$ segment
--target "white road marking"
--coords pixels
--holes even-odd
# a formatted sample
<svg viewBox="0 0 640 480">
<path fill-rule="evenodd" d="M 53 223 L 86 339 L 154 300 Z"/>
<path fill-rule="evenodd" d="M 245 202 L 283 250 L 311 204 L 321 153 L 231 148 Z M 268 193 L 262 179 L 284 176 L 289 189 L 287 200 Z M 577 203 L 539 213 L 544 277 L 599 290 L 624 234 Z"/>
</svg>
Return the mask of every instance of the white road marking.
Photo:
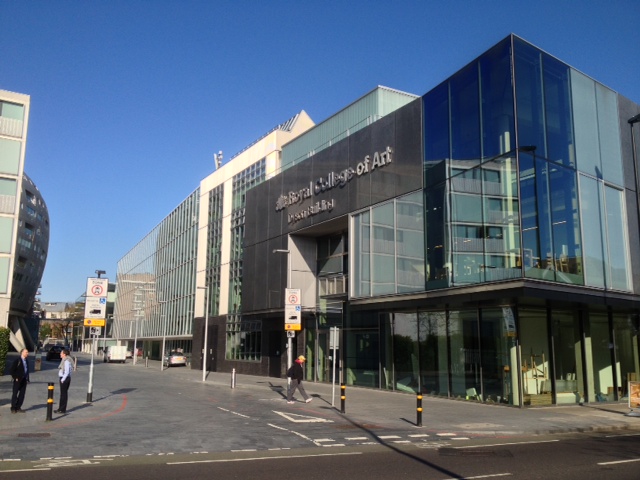
<svg viewBox="0 0 640 480">
<path fill-rule="evenodd" d="M 386 440 L 389 439 L 399 439 L 400 437 L 401 436 L 393 435 L 388 435 L 386 436 L 378 436 L 377 438 Z"/>
<path fill-rule="evenodd" d="M 231 413 L 238 416 L 245 418 L 252 418 L 248 416 L 243 414 L 226 409 L 221 407 L 216 407 L 219 409 L 226 412 Z"/>
<path fill-rule="evenodd" d="M 340 453 L 337 453 L 299 455 L 288 456 L 268 457 L 256 457 L 240 459 L 226 459 L 204 460 L 194 461 L 174 462 L 170 462 L 166 465 L 190 464 L 203 463 L 220 463 L 239 462 L 261 460 L 288 460 L 292 458 L 303 458 L 326 457 L 334 456 L 357 455 L 363 454 L 361 452 L 344 452 Z"/>
<path fill-rule="evenodd" d="M 272 411 L 275 413 L 283 417 L 292 422 L 297 423 L 332 423 L 334 421 L 323 418 L 310 416 L 277 411 Z"/>
<path fill-rule="evenodd" d="M 539 441 L 517 442 L 508 442 L 495 444 L 479 445 L 464 446 L 458 447 L 454 447 L 452 448 L 463 449 L 479 448 L 492 447 L 510 445 L 528 445 L 532 444 L 549 443 L 558 442 L 561 440 L 545 440 L 543 441 Z"/>
<path fill-rule="evenodd" d="M 470 480 L 475 479 L 492 478 L 497 477 L 512 476 L 512 474 L 510 473 L 501 473 L 499 474 L 493 474 L 477 476 L 465 477 L 455 477 L 456 480 Z M 452 478 L 454 477 L 449 477 Z"/>
<path fill-rule="evenodd" d="M 7 470 L 3 470 L 2 473 L 16 473 L 23 472 L 42 471 L 49 471 L 52 469 L 50 468 L 35 468 L 33 469 L 21 469 Z"/>
<path fill-rule="evenodd" d="M 616 464 L 629 463 L 636 462 L 640 461 L 640 459 L 631 459 L 627 460 L 621 460 L 617 461 L 603 462 L 597 463 L 597 465 L 612 465 Z"/>
<path fill-rule="evenodd" d="M 346 437 L 345 440 L 353 441 L 362 440 L 368 440 L 368 437 Z"/>
</svg>

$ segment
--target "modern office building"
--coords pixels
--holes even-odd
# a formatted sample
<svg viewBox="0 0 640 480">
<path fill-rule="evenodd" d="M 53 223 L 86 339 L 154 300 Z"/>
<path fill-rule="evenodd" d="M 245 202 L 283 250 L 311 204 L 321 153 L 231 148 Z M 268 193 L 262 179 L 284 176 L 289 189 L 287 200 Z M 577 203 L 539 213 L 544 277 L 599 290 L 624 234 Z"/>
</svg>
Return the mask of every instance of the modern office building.
<svg viewBox="0 0 640 480">
<path fill-rule="evenodd" d="M 49 237 L 49 219 L 47 207 L 39 191 L 33 182 L 24 172 L 25 155 L 30 103 L 30 97 L 26 95 L 0 90 L 0 326 L 8 327 L 11 331 L 10 342 L 16 350 L 23 348 L 33 349 L 37 340 L 37 318 L 31 315 L 34 302 L 42 277 L 47 256 Z"/>
<path fill-rule="evenodd" d="M 206 269 L 189 289 L 191 296 L 208 285 L 210 292 L 206 315 L 194 308 L 192 352 L 202 351 L 205 319 L 210 369 L 281 377 L 286 369 L 285 288 L 299 289 L 302 328 L 294 333 L 293 349 L 307 357 L 306 374 L 310 381 L 330 381 L 335 357 L 341 380 L 348 384 L 521 406 L 620 400 L 628 395 L 628 383 L 640 380 L 638 333 L 640 314 L 640 218 L 638 178 L 639 105 L 512 34 L 420 98 L 380 88 L 282 146 L 280 172 L 240 192 L 239 227 L 213 221 L 218 217 L 200 214 L 199 229 L 207 231 L 207 247 L 199 238 L 196 262 Z M 393 99 L 379 116 L 366 115 L 336 133 L 332 125 L 386 95 Z M 229 276 L 215 276 L 216 254 L 229 266 Z M 216 295 L 229 285 L 228 305 L 221 309 Z M 227 246 L 215 242 L 227 234 L 232 240 Z M 193 367 L 202 368 L 195 353 Z M 331 327 L 340 328 L 336 339 Z"/>
</svg>

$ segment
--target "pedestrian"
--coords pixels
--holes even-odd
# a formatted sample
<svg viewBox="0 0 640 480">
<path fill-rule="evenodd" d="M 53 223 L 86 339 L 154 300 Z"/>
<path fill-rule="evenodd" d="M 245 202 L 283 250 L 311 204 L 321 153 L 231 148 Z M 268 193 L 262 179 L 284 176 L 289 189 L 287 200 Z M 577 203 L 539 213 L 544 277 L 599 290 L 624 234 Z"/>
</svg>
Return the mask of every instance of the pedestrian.
<svg viewBox="0 0 640 480">
<path fill-rule="evenodd" d="M 312 402 L 312 398 L 307 396 L 306 392 L 302 383 L 303 377 L 303 371 L 302 366 L 306 359 L 302 354 L 295 361 L 286 374 L 291 380 L 288 393 L 287 402 L 289 404 L 294 404 L 293 395 L 296 389 L 298 389 L 302 395 L 306 403 Z"/>
<path fill-rule="evenodd" d="M 25 411 L 21 409 L 25 396 L 27 384 L 29 383 L 29 371 L 27 357 L 28 359 L 29 351 L 24 347 L 20 352 L 20 356 L 14 361 L 11 367 L 11 374 L 13 381 L 13 391 L 11 403 L 11 413 L 24 413 Z"/>
<path fill-rule="evenodd" d="M 60 382 L 60 392 L 59 405 L 58 409 L 53 412 L 65 414 L 66 412 L 68 396 L 68 392 L 71 381 L 71 373 L 73 369 L 71 358 L 69 355 L 69 350 L 63 349 L 61 353 L 61 357 L 62 359 L 60 364 L 58 373 Z"/>
</svg>

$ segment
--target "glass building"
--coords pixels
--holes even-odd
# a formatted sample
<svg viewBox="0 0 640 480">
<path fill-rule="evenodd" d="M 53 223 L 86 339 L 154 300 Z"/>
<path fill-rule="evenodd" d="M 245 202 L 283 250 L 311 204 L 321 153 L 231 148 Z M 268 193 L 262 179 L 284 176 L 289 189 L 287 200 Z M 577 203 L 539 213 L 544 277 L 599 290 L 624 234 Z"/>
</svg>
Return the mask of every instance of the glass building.
<svg viewBox="0 0 640 480">
<path fill-rule="evenodd" d="M 625 400 L 631 382 L 639 381 L 640 255 L 638 184 L 639 105 L 512 34 L 421 97 L 379 87 L 320 124 L 294 128 L 295 120 L 274 129 L 288 138 L 261 139 L 201 183 L 193 209 L 183 214 L 198 224 L 166 229 L 169 236 L 184 232 L 185 249 L 164 259 L 185 263 L 184 278 L 166 278 L 169 292 L 150 300 L 141 293 L 156 273 L 141 261 L 146 240 L 136 248 L 135 259 L 119 265 L 116 313 L 127 339 L 140 330 L 150 346 L 165 329 L 161 316 L 140 327 L 149 310 L 184 297 L 186 303 L 164 314 L 170 325 L 183 314 L 185 330 L 170 333 L 192 352 L 192 368 L 202 368 L 205 350 L 208 370 L 285 377 L 289 330 L 294 356 L 305 354 L 307 380 L 330 383 L 335 366 L 341 381 L 349 385 L 517 406 Z M 294 289 L 300 301 L 300 324 L 291 321 L 286 289 Z M 149 255 L 159 256 L 159 243 L 150 239 Z M 197 228 L 197 240 L 186 232 Z"/>
<path fill-rule="evenodd" d="M 628 121 L 640 111 L 638 105 L 512 34 L 431 91 L 247 192 L 244 271 L 261 272 L 243 285 L 242 316 L 244 322 L 262 322 L 262 357 L 256 358 L 265 374 L 274 374 L 269 362 L 279 363 L 284 347 L 284 287 L 299 289 L 302 300 L 302 330 L 295 337 L 295 354 L 306 354 L 308 379 L 330 382 L 333 340 L 330 327 L 339 327 L 338 367 L 343 381 L 351 385 L 515 405 L 616 401 L 627 397 L 629 381 L 637 381 L 640 374 L 638 347 L 640 273 L 637 171 L 637 125 Z M 276 249 L 289 251 L 287 256 L 270 254 Z"/>
</svg>

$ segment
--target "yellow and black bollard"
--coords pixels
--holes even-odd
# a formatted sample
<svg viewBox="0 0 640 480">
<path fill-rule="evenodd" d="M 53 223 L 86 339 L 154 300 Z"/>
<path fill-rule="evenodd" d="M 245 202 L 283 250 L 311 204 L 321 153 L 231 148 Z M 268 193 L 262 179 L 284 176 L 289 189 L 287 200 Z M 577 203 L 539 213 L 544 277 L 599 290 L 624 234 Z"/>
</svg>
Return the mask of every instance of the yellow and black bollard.
<svg viewBox="0 0 640 480">
<path fill-rule="evenodd" d="M 341 383 L 341 413 L 345 413 L 346 393 L 346 385 L 343 383 Z"/>
<path fill-rule="evenodd" d="M 421 393 L 417 393 L 417 426 L 420 427 L 422 426 L 422 410 L 423 412 L 422 403 L 422 398 L 423 398 Z"/>
<path fill-rule="evenodd" d="M 46 421 L 51 421 L 52 419 L 53 404 L 54 398 L 54 383 L 50 382 L 48 384 L 47 413 L 46 414 Z"/>
</svg>

